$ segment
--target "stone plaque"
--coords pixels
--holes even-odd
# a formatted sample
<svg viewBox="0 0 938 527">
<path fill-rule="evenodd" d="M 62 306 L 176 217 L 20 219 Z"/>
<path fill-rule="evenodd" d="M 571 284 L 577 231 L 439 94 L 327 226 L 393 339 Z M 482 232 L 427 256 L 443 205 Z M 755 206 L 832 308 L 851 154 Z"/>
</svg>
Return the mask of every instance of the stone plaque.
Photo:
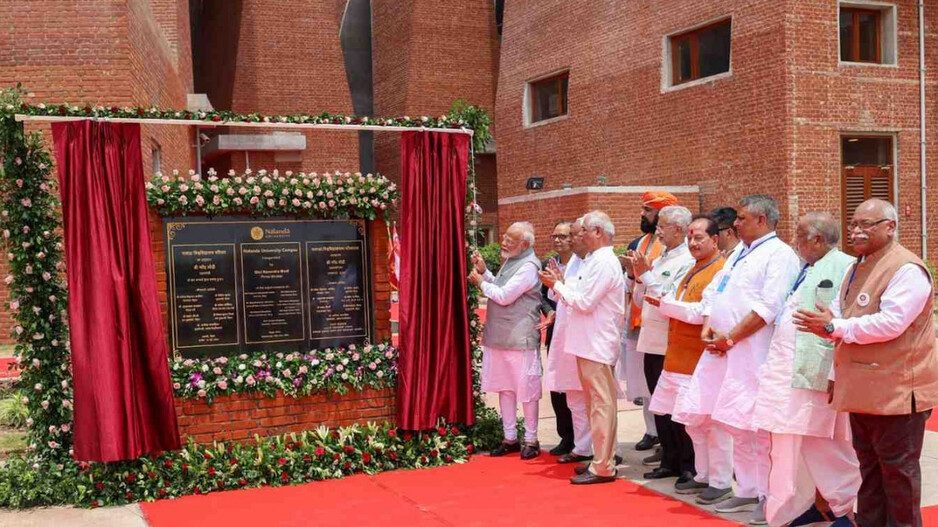
<svg viewBox="0 0 938 527">
<path fill-rule="evenodd" d="M 368 247 L 364 220 L 332 221 L 225 217 L 221 218 L 165 218 L 168 289 L 172 349 L 186 357 L 229 355 L 257 351 L 305 351 L 311 349 L 358 344 L 370 339 L 372 328 Z"/>
</svg>

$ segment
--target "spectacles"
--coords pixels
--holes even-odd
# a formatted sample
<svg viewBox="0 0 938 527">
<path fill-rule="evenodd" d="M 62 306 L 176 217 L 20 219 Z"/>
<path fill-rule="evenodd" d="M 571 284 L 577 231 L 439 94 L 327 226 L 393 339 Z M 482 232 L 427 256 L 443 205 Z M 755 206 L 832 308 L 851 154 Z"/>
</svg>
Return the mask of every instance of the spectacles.
<svg viewBox="0 0 938 527">
<path fill-rule="evenodd" d="M 890 220 L 887 218 L 876 220 L 871 220 L 851 221 L 847 226 L 847 231 L 852 231 L 858 228 L 863 231 L 867 231 L 882 223 Z"/>
<path fill-rule="evenodd" d="M 571 236 L 570 235 L 562 234 L 558 234 L 554 235 L 550 235 L 550 239 L 555 240 L 562 240 L 567 239 Z"/>
</svg>

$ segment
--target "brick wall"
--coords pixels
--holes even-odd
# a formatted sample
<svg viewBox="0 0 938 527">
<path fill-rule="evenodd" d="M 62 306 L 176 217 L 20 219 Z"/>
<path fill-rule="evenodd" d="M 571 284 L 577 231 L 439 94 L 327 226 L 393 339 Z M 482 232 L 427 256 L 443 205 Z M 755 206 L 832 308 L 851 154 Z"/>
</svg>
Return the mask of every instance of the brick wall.
<svg viewBox="0 0 938 527">
<path fill-rule="evenodd" d="M 535 226 L 535 249 L 537 254 L 542 255 L 552 250 L 552 244 L 549 238 L 557 221 L 573 221 L 584 214 L 593 210 L 601 210 L 609 214 L 616 228 L 615 245 L 626 245 L 640 234 L 641 190 L 615 193 L 581 192 L 577 189 L 568 194 L 546 199 L 539 199 L 499 205 L 500 233 L 505 231 L 514 221 L 529 221 Z M 680 203 L 695 213 L 701 212 L 700 205 L 701 197 L 695 192 L 674 192 Z"/>
<path fill-rule="evenodd" d="M 393 389 L 369 390 L 359 392 L 351 391 L 345 395 L 321 394 L 294 399 L 280 395 L 271 399 L 261 394 L 232 395 L 218 398 L 211 405 L 203 401 L 188 399 L 175 399 L 180 436 L 183 442 L 190 438 L 199 443 L 209 444 L 215 441 L 248 441 L 256 435 L 263 437 L 311 430 L 321 425 L 332 427 L 347 426 L 358 423 L 393 421 L 395 417 L 395 398 Z"/>
<path fill-rule="evenodd" d="M 754 193 L 771 193 L 779 201 L 782 217 L 779 234 L 788 239 L 795 218 L 808 211 L 826 210 L 840 216 L 841 135 L 858 132 L 894 135 L 897 145 L 898 198 L 901 241 L 914 251 L 920 250 L 918 67 L 917 3 L 913 0 L 898 0 L 898 62 L 897 66 L 839 65 L 837 1 L 829 0 L 782 2 L 767 0 L 673 1 L 664 6 L 646 2 L 565 2 L 561 0 L 517 0 L 506 4 L 495 118 L 498 129 L 498 194 L 501 199 L 525 194 L 524 182 L 534 174 L 545 178 L 545 191 L 555 190 L 568 183 L 575 187 L 593 185 L 603 175 L 607 185 L 698 185 L 704 211 Z M 731 76 L 673 90 L 661 88 L 664 37 L 727 15 L 732 15 Z M 525 128 L 521 115 L 525 81 L 563 68 L 570 71 L 568 117 L 551 123 Z M 938 106 L 938 33 L 926 31 L 928 120 L 933 124 Z M 938 194 L 928 193 L 931 257 L 938 255 Z M 569 213 L 560 205 L 539 210 L 547 225 Z M 926 151 L 929 167 L 938 166 L 938 138 L 929 137 Z M 938 10 L 926 8 L 926 27 L 938 26 Z M 508 222 L 505 206 L 499 209 L 501 227 Z M 619 228 L 638 224 L 629 220 Z"/>
</svg>

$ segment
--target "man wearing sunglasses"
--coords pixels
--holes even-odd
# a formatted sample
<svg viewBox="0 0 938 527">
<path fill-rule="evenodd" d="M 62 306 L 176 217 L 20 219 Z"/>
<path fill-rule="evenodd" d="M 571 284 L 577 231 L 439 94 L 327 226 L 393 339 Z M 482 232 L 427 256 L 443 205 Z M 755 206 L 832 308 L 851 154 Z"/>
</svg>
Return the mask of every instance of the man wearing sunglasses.
<svg viewBox="0 0 938 527">
<path fill-rule="evenodd" d="M 873 198 L 858 206 L 848 226 L 848 235 L 859 260 L 847 270 L 840 291 L 829 310 L 820 304 L 816 310 L 799 310 L 795 317 L 800 330 L 833 340 L 835 344 L 832 402 L 836 410 L 850 413 L 850 424 L 862 478 L 858 495 L 856 521 L 861 526 L 922 526 L 920 460 L 926 422 L 938 401 L 938 367 L 933 313 L 934 286 L 924 262 L 896 241 L 898 216 L 893 204 Z"/>
</svg>

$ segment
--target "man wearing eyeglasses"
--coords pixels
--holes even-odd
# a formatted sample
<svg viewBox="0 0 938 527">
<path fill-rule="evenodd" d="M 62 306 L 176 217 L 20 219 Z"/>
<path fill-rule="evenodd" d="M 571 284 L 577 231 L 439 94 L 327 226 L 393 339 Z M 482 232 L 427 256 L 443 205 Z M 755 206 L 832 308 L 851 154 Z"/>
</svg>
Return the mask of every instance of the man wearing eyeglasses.
<svg viewBox="0 0 938 527">
<path fill-rule="evenodd" d="M 710 215 L 717 222 L 718 228 L 718 247 L 724 258 L 730 261 L 734 258 L 743 247 L 740 241 L 738 234 L 734 225 L 737 215 L 736 210 L 731 207 L 720 207 L 713 210 Z"/>
<path fill-rule="evenodd" d="M 795 317 L 800 330 L 835 340 L 832 404 L 839 411 L 850 412 L 850 424 L 862 478 L 858 496 L 856 520 L 859 526 L 922 526 L 920 462 L 925 426 L 933 408 L 938 405 L 938 367 L 933 313 L 934 287 L 925 263 L 895 240 L 898 216 L 893 204 L 872 198 L 857 208 L 848 227 L 848 235 L 860 260 L 847 270 L 840 292 L 829 309 L 819 305 L 816 310 L 799 310 Z"/>
</svg>

